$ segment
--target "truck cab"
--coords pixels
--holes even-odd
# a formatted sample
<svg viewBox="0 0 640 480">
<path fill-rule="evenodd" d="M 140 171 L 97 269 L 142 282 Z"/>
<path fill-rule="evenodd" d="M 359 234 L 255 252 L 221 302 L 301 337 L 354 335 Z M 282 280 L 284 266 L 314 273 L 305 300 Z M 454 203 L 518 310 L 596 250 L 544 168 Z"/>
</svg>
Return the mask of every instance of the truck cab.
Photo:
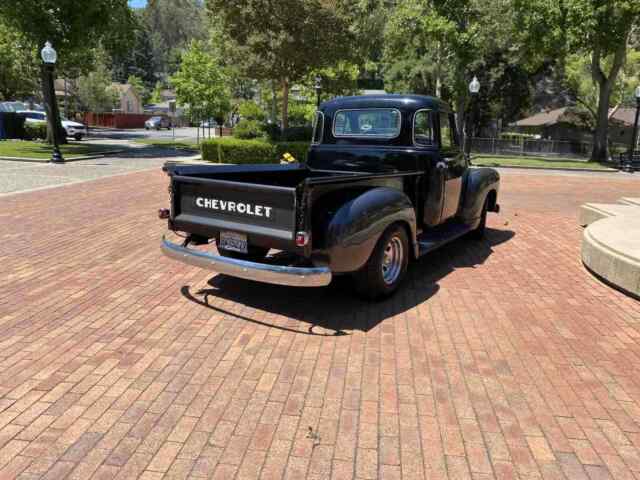
<svg viewBox="0 0 640 480">
<path fill-rule="evenodd" d="M 266 282 L 300 286 L 324 286 L 336 275 L 353 274 L 357 291 L 369 298 L 382 298 L 396 291 L 406 273 L 409 262 L 465 234 L 481 238 L 485 228 L 487 211 L 498 212 L 499 175 L 494 169 L 473 167 L 461 147 L 454 114 L 445 102 L 432 97 L 416 95 L 374 95 L 339 98 L 322 104 L 315 116 L 312 140 L 305 162 L 291 165 L 195 166 L 168 165 L 164 168 L 170 176 L 172 197 L 168 229 L 184 233 L 187 239 L 181 246 L 163 238 L 162 249 L 170 257 L 229 275 Z M 214 244 L 218 254 L 189 247 Z"/>
</svg>

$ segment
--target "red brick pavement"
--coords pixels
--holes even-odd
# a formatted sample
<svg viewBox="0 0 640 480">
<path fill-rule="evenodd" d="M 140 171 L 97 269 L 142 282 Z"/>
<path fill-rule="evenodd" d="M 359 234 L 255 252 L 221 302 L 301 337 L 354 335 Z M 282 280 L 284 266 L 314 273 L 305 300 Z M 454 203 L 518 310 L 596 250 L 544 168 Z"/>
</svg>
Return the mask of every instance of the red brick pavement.
<svg viewBox="0 0 640 480">
<path fill-rule="evenodd" d="M 584 270 L 579 260 L 580 230 L 576 223 L 578 204 L 588 200 L 608 201 L 639 191 L 637 180 L 591 177 L 503 174 L 502 214 L 490 217 L 488 238 L 483 244 L 463 239 L 411 267 L 409 281 L 394 299 L 373 305 L 353 298 L 348 279 L 327 288 L 306 290 L 265 285 L 216 276 L 162 258 L 157 245 L 164 226 L 154 218 L 156 209 L 166 203 L 166 179 L 160 172 L 145 172 L 0 199 L 0 478 L 48 479 L 175 478 L 353 479 L 520 478 L 633 479 L 640 475 L 640 304 L 599 283 Z"/>
</svg>

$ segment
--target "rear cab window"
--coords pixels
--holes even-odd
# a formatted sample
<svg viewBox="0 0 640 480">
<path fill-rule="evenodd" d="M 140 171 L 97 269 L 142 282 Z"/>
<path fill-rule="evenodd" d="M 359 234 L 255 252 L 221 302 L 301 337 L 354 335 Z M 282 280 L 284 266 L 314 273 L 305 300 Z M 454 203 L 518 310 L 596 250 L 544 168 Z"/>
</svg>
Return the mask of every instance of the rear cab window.
<svg viewBox="0 0 640 480">
<path fill-rule="evenodd" d="M 323 138 L 324 130 L 324 115 L 321 111 L 317 111 L 313 123 L 312 144 L 317 145 L 321 143 Z"/>
<path fill-rule="evenodd" d="M 458 140 L 454 115 L 443 112 L 439 114 L 440 134 L 440 147 L 443 149 L 450 149 L 458 147 Z"/>
<path fill-rule="evenodd" d="M 425 110 L 419 110 L 414 114 L 413 135 L 413 144 L 419 146 L 430 146 L 434 145 L 434 135 L 431 110 Z"/>
<path fill-rule="evenodd" d="M 336 138 L 345 137 L 374 138 L 389 139 L 395 138 L 400 134 L 401 128 L 401 114 L 399 110 L 392 108 L 370 108 L 366 109 L 361 109 L 339 110 L 334 114 L 333 129 L 333 133 Z"/>
</svg>

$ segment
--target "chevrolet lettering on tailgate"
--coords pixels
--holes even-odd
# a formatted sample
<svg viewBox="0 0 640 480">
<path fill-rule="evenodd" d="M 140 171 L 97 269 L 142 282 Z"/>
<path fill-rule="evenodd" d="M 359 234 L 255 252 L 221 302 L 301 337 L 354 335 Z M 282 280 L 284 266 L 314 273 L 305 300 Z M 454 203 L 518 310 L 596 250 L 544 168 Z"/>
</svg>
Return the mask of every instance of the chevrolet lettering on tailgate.
<svg viewBox="0 0 640 480">
<path fill-rule="evenodd" d="M 246 203 L 209 198 L 198 197 L 194 200 L 197 207 L 232 213 L 236 213 L 258 217 L 262 217 L 270 219 L 272 214 L 272 207 L 257 205 Z"/>
</svg>

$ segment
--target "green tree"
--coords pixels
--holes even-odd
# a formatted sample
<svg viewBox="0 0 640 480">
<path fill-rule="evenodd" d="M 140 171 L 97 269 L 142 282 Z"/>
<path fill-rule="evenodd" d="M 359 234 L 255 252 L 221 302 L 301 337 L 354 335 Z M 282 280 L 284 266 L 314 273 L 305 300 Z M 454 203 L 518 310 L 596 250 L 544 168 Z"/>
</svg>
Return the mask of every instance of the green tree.
<svg viewBox="0 0 640 480">
<path fill-rule="evenodd" d="M 143 11 L 144 22 L 150 34 L 150 41 L 156 72 L 163 81 L 178 68 L 182 51 L 187 48 L 192 40 L 206 40 L 206 15 L 202 0 L 149 0 Z"/>
<path fill-rule="evenodd" d="M 0 21 L 0 100 L 14 100 L 32 96 L 38 88 L 37 79 L 38 74 L 37 61 L 33 52 L 23 35 Z"/>
<path fill-rule="evenodd" d="M 21 0 L 0 2 L 0 19 L 16 28 L 25 40 L 25 49 L 22 54 L 28 56 L 37 54 L 46 41 L 51 41 L 58 54 L 58 72 L 65 73 L 72 72 L 89 72 L 93 66 L 95 47 L 101 44 L 110 51 L 116 51 L 126 44 L 132 29 L 133 19 L 127 0 L 95 0 L 84 2 L 80 8 L 76 0 Z M 54 118 L 57 131 L 62 132 L 62 127 L 58 118 Z M 65 135 L 57 135 L 62 142 L 66 141 Z M 42 68 L 42 79 L 47 77 Z M 46 99 L 47 94 L 43 89 L 43 95 Z M 51 131 L 48 139 L 52 140 Z"/>
<path fill-rule="evenodd" d="M 140 99 L 143 104 L 148 103 L 150 95 L 148 90 L 145 85 L 142 79 L 134 75 L 130 75 L 127 79 L 128 84 L 132 85 L 133 89 Z"/>
<path fill-rule="evenodd" d="M 141 79 L 144 83 L 146 89 L 152 89 L 156 80 L 156 64 L 154 58 L 150 32 L 147 23 L 138 11 L 134 11 L 135 24 L 135 28 L 132 34 L 132 41 L 130 45 L 127 49 L 114 52 L 112 59 L 112 69 L 114 80 L 123 83 L 132 75 Z"/>
<path fill-rule="evenodd" d="M 222 116 L 230 110 L 230 95 L 229 82 L 224 68 L 220 64 L 217 58 L 206 50 L 203 43 L 198 41 L 192 41 L 187 50 L 182 54 L 180 68 L 170 79 L 170 83 L 175 89 L 178 104 L 188 105 L 192 115 L 200 119 L 213 117 L 217 118 Z"/>
<path fill-rule="evenodd" d="M 116 107 L 119 96 L 112 86 L 111 73 L 106 64 L 106 55 L 103 53 L 99 53 L 97 62 L 94 71 L 88 73 L 79 77 L 77 83 L 77 99 L 80 107 L 83 111 L 96 112 L 96 113 L 109 112 Z"/>
<path fill-rule="evenodd" d="M 156 82 L 155 86 L 150 96 L 149 101 L 151 103 L 157 104 L 162 102 L 162 93 L 163 87 L 162 83 L 158 81 L 159 82 Z"/>
<path fill-rule="evenodd" d="M 633 40 L 633 33 L 640 25 L 640 3 L 636 0 L 562 0 L 558 1 L 544 0 L 516 0 L 516 8 L 521 32 L 526 36 L 529 52 L 539 52 L 534 57 L 555 58 L 561 65 L 565 64 L 569 54 L 577 54 L 587 56 L 590 60 L 589 68 L 593 84 L 597 90 L 597 105 L 595 111 L 594 143 L 591 159 L 595 161 L 603 161 L 608 159 L 608 124 L 609 110 L 619 76 L 626 60 L 628 47 Z"/>
<path fill-rule="evenodd" d="M 341 60 L 350 58 L 352 54 L 353 37 L 344 18 L 335 9 L 317 0 L 249 0 L 242 2 L 229 2 L 225 0 L 211 0 L 207 3 L 213 22 L 219 22 L 222 27 L 221 34 L 231 40 L 233 60 L 242 70 L 244 76 L 260 80 L 274 80 L 282 87 L 282 128 L 288 128 L 288 117 L 289 89 L 291 84 L 299 82 L 313 70 L 330 66 Z"/>
</svg>

